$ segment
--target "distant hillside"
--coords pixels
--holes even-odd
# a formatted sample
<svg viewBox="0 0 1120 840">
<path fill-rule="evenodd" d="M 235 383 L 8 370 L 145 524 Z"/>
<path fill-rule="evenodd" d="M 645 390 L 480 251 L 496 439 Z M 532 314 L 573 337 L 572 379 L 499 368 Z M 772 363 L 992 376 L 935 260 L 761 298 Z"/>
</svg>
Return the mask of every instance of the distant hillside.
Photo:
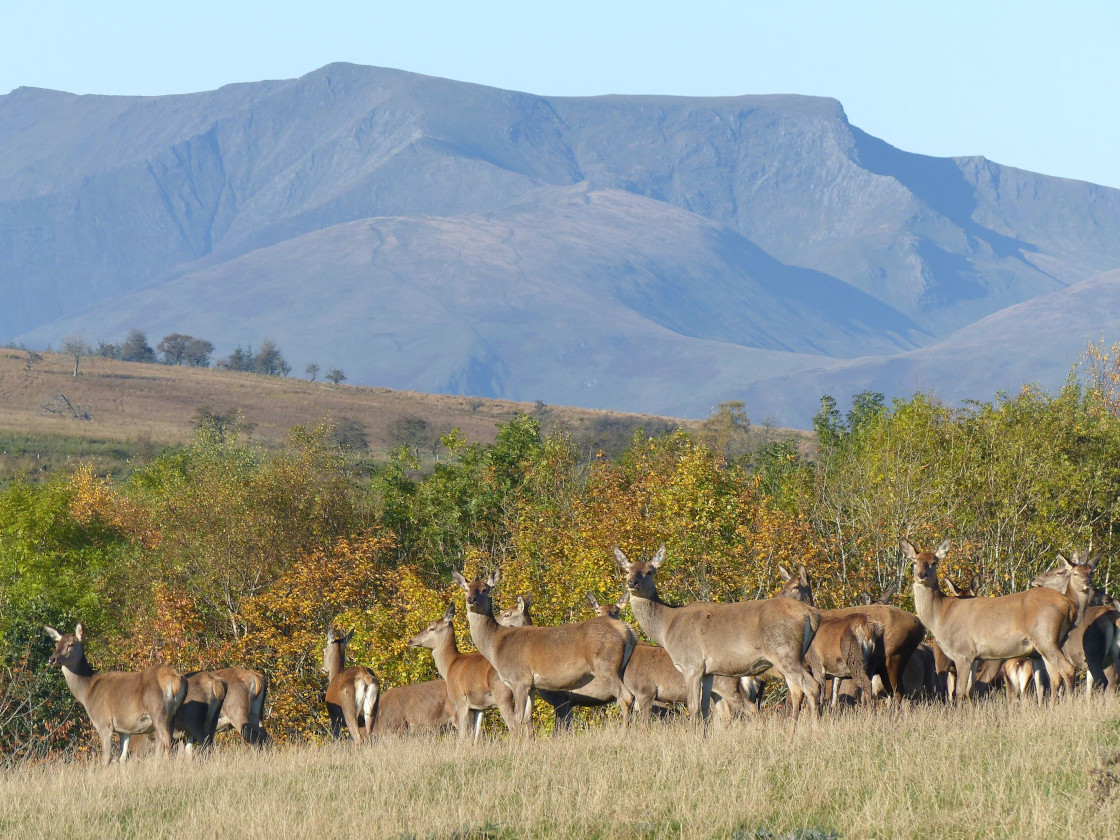
<svg viewBox="0 0 1120 840">
<path fill-rule="evenodd" d="M 94 357 L 81 359 L 80 376 L 73 376 L 73 359 L 48 353 L 28 370 L 26 352 L 0 348 L 0 479 L 20 471 L 53 468 L 60 450 L 75 462 L 111 450 L 118 461 L 138 453 L 189 441 L 197 427 L 200 408 L 219 414 L 240 413 L 253 438 L 268 443 L 281 443 L 292 426 L 326 420 L 342 427 L 356 428 L 363 434 L 371 456 L 379 459 L 405 442 L 416 447 L 426 462 L 443 450 L 437 436 L 457 427 L 470 442 L 492 442 L 499 424 L 509 421 L 518 411 L 533 415 L 546 431 L 564 430 L 589 455 L 618 453 L 639 426 L 652 435 L 683 427 L 697 429 L 694 421 L 538 404 L 417 393 L 206 369 L 130 363 Z M 759 430 L 757 434 L 787 434 L 781 430 Z M 89 418 L 76 420 L 70 406 Z"/>
<path fill-rule="evenodd" d="M 891 395 L 919 387 L 939 390 L 946 398 L 984 397 L 1027 380 L 1054 386 L 1093 333 L 1059 306 L 1053 322 L 1063 341 L 1028 342 L 1025 356 L 977 326 L 1018 304 L 1059 302 L 1065 290 L 1090 282 L 1108 297 L 1120 277 L 1120 191 L 1003 167 L 982 158 L 938 159 L 908 154 L 850 125 L 836 100 L 797 96 L 548 98 L 383 69 L 337 64 L 293 80 L 231 85 L 212 92 L 169 97 L 96 97 L 20 88 L 0 101 L 0 296 L 0 336 L 42 346 L 77 331 L 92 340 L 118 341 L 133 327 L 156 337 L 182 331 L 214 341 L 220 354 L 269 338 L 279 343 L 296 371 L 311 361 L 346 369 L 352 383 L 703 418 L 721 400 L 746 398 L 751 416 L 806 427 L 822 392 L 844 397 L 867 386 Z"/>
</svg>

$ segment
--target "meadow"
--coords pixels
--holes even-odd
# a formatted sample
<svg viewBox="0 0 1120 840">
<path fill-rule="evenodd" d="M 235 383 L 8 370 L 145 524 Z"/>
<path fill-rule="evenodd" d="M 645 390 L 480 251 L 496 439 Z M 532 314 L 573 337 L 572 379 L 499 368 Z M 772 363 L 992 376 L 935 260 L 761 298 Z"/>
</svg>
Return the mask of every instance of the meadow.
<svg viewBox="0 0 1120 840">
<path fill-rule="evenodd" d="M 206 760 L 149 756 L 106 768 L 90 764 L 47 763 L 6 771 L 0 790 L 0 835 L 20 838 L 222 837 L 326 840 L 351 837 L 434 838 L 742 838 L 1120 838 L 1120 805 L 1115 794 L 1120 772 L 1120 700 L 1077 697 L 1042 706 L 997 697 L 960 708 L 922 703 L 893 710 L 827 712 L 815 726 L 804 719 L 794 732 L 785 716 L 771 715 L 700 735 L 685 720 L 623 731 L 615 722 L 553 738 L 512 739 L 502 733 L 473 746 L 452 736 L 388 737 L 360 750 L 343 743 L 291 745 L 260 753 L 234 744 L 220 744 Z"/>
</svg>

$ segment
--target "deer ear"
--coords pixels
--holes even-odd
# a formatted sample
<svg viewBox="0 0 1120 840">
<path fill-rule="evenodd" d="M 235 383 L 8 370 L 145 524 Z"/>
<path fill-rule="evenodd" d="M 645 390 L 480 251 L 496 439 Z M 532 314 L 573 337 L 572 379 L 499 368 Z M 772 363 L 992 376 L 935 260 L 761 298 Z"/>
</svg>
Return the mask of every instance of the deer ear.
<svg viewBox="0 0 1120 840">
<path fill-rule="evenodd" d="M 973 575 L 973 576 L 969 584 L 968 590 L 972 597 L 976 597 L 978 593 L 978 584 L 979 580 L 977 575 Z"/>
<path fill-rule="evenodd" d="M 355 631 L 356 630 L 352 629 L 346 633 L 342 640 L 343 645 L 348 645 L 354 635 Z"/>
<path fill-rule="evenodd" d="M 531 606 L 531 597 L 529 593 L 526 593 L 517 595 L 517 603 L 519 611 L 524 613 L 528 611 Z"/>
<path fill-rule="evenodd" d="M 455 605 L 453 601 L 448 603 L 448 605 L 444 615 L 443 620 L 447 622 L 451 622 L 455 613 Z"/>
<path fill-rule="evenodd" d="M 486 580 L 487 585 L 492 588 L 498 584 L 501 578 L 500 573 L 500 568 L 496 567 Z"/>
<path fill-rule="evenodd" d="M 630 598 L 630 594 L 628 590 L 624 590 L 620 598 L 617 603 L 620 610 L 628 603 Z"/>
<path fill-rule="evenodd" d="M 462 589 L 467 590 L 469 587 L 469 583 L 461 573 L 456 569 L 452 569 L 452 577 L 455 583 L 459 585 Z"/>
<path fill-rule="evenodd" d="M 592 608 L 597 610 L 599 608 L 599 604 L 596 598 L 593 593 L 587 592 L 586 599 L 588 603 Z"/>
<path fill-rule="evenodd" d="M 911 560 L 916 560 L 917 556 L 917 552 L 913 545 L 906 539 L 902 537 L 899 544 L 901 549 L 906 557 Z"/>
<path fill-rule="evenodd" d="M 938 560 L 943 559 L 948 553 L 951 547 L 951 539 L 945 539 L 938 547 L 935 552 L 935 555 Z"/>
<path fill-rule="evenodd" d="M 1068 571 L 1073 569 L 1074 563 L 1063 554 L 1059 552 L 1057 555 L 1058 560 L 1060 561 L 1064 569 Z M 1078 552 L 1074 552 L 1074 560 L 1078 560 Z"/>
<path fill-rule="evenodd" d="M 79 622 L 76 626 L 74 634 L 79 642 L 84 642 L 84 633 L 83 628 L 81 623 Z"/>
<path fill-rule="evenodd" d="M 62 638 L 62 634 L 54 628 L 46 625 L 44 625 L 44 629 L 50 638 L 56 642 Z"/>
<path fill-rule="evenodd" d="M 627 570 L 629 566 L 629 560 L 619 547 L 614 547 L 613 551 L 616 562 L 623 570 Z"/>
<path fill-rule="evenodd" d="M 810 586 L 810 580 L 807 572 L 804 565 L 799 565 L 799 575 L 800 583 L 805 586 Z"/>
<path fill-rule="evenodd" d="M 655 569 L 659 569 L 665 559 L 666 553 L 666 547 L 663 543 L 650 561 L 650 565 Z"/>
<path fill-rule="evenodd" d="M 1096 570 L 1100 562 L 1101 558 L 1100 554 L 1096 554 L 1089 557 L 1087 563 L 1094 572 Z"/>
<path fill-rule="evenodd" d="M 792 576 L 790 572 L 782 565 L 778 564 L 777 569 L 778 567 L 779 574 L 783 582 L 788 582 Z"/>
</svg>

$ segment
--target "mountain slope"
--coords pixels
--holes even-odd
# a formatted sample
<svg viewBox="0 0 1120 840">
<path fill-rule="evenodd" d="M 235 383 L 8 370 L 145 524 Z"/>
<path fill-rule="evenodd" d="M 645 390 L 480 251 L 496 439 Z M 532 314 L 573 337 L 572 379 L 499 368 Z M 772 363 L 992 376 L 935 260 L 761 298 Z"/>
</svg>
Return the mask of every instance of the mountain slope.
<svg viewBox="0 0 1120 840">
<path fill-rule="evenodd" d="M 137 326 L 156 336 L 183 330 L 211 339 L 221 352 L 268 337 L 278 340 L 296 369 L 313 360 L 345 367 L 352 381 L 667 413 L 703 413 L 719 399 L 747 396 L 757 401 L 753 413 L 799 423 L 822 389 L 842 395 L 848 382 L 903 382 L 912 370 L 961 378 L 952 364 L 917 360 L 954 357 L 948 338 L 982 319 L 1120 267 L 1120 191 L 1001 167 L 982 158 L 938 159 L 908 154 L 850 125 L 836 100 L 800 96 L 548 98 L 376 68 L 331 64 L 300 79 L 241 84 L 183 97 L 92 97 L 21 88 L 0 101 L 0 296 L 0 337 L 45 344 L 74 331 L 111 342 Z M 1010 357 L 1007 375 L 1033 378 L 1025 360 Z"/>
</svg>

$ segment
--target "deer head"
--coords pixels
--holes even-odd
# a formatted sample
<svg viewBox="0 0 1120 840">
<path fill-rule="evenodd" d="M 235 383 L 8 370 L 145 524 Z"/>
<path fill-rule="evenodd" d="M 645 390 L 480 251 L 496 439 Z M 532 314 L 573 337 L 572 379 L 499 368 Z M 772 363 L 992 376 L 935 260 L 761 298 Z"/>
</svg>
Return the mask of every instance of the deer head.
<svg viewBox="0 0 1120 840">
<path fill-rule="evenodd" d="M 50 665 L 65 667 L 72 671 L 77 671 L 79 663 L 84 659 L 84 634 L 82 624 L 78 623 L 73 634 L 63 634 L 52 627 L 44 625 L 45 632 L 56 642 L 55 648 L 48 660 Z"/>
<path fill-rule="evenodd" d="M 799 574 L 795 577 L 783 566 L 779 564 L 778 568 L 779 574 L 784 582 L 782 589 L 777 593 L 777 597 L 785 597 L 804 602 L 810 605 L 815 605 L 812 591 L 811 582 L 804 565 L 799 565 Z"/>
<path fill-rule="evenodd" d="M 409 640 L 408 645 L 416 647 L 435 648 L 439 641 L 448 634 L 453 632 L 454 603 L 449 603 L 444 615 L 439 619 L 433 622 Z"/>
<path fill-rule="evenodd" d="M 902 539 L 900 543 L 900 547 L 906 557 L 912 561 L 914 578 L 916 583 L 930 589 L 940 591 L 937 572 L 939 561 L 945 557 L 951 547 L 951 540 L 947 539 L 942 542 L 935 551 L 926 551 L 918 552 L 908 540 Z"/>
<path fill-rule="evenodd" d="M 953 584 L 951 580 L 947 579 L 943 582 L 949 595 L 956 598 L 975 598 L 978 594 L 978 577 L 974 575 L 970 581 L 968 587 L 959 587 Z"/>
<path fill-rule="evenodd" d="M 495 569 L 484 582 L 477 578 L 469 582 L 464 577 L 458 570 L 452 570 L 453 579 L 466 593 L 465 601 L 469 612 L 484 615 L 493 615 L 493 603 L 491 595 L 491 589 L 500 582 L 500 569 Z"/>
<path fill-rule="evenodd" d="M 617 563 L 626 574 L 626 586 L 629 594 L 651 600 L 656 599 L 656 586 L 654 580 L 655 574 L 665 560 L 666 548 L 663 543 L 654 556 L 647 561 L 635 561 L 631 562 L 619 548 L 614 548 L 614 555 Z"/>
<path fill-rule="evenodd" d="M 501 625 L 508 627 L 518 627 L 531 626 L 533 622 L 530 612 L 532 602 L 531 593 L 518 594 L 516 605 L 505 610 L 496 616 L 496 621 Z"/>
</svg>

